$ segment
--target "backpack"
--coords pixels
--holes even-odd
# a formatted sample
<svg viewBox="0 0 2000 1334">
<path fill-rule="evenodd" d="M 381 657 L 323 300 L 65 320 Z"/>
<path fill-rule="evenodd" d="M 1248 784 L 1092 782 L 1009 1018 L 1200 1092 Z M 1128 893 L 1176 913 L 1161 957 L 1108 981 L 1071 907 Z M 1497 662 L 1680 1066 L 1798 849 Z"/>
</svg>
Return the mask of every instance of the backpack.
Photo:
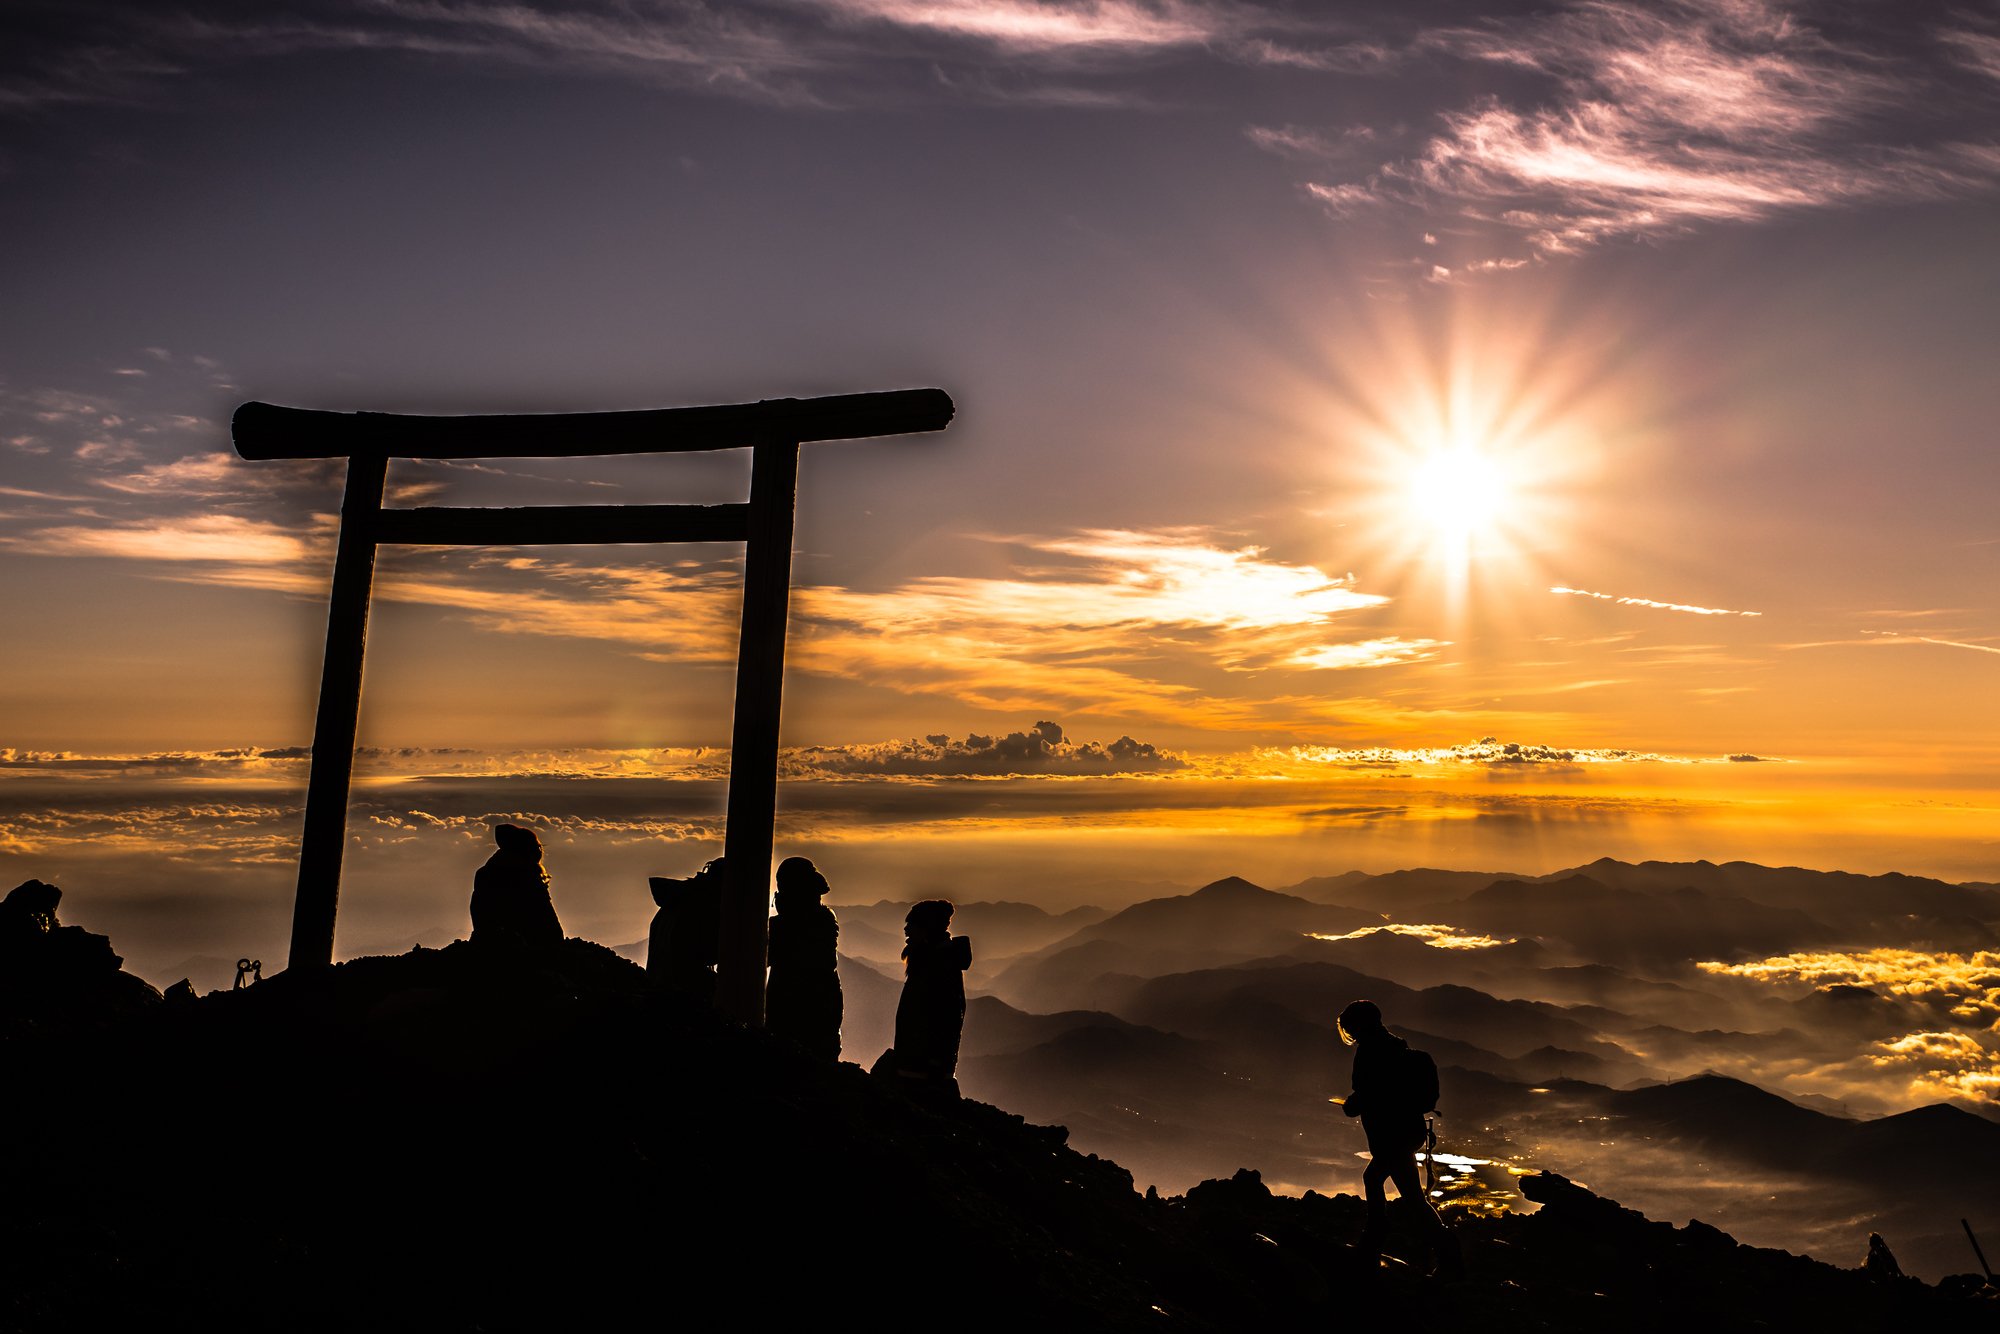
<svg viewBox="0 0 2000 1334">
<path fill-rule="evenodd" d="M 718 963 L 720 923 L 726 876 L 718 861 L 703 867 L 695 876 L 682 879 L 651 877 L 648 884 L 658 908 L 649 935 L 648 969 L 655 971 L 680 971 L 711 968 Z"/>
<path fill-rule="evenodd" d="M 1401 1055 L 1398 1072 L 1399 1101 L 1416 1113 L 1427 1114 L 1436 1110 L 1440 1096 L 1439 1078 L 1436 1063 L 1430 1054 L 1413 1048 L 1407 1048 Z"/>
</svg>

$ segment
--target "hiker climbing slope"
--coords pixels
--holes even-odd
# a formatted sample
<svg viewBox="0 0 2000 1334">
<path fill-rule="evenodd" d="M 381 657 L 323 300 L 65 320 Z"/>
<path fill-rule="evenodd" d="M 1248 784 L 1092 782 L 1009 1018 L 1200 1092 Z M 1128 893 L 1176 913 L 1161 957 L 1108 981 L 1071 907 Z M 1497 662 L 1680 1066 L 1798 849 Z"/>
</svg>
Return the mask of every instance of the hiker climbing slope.
<svg viewBox="0 0 2000 1334">
<path fill-rule="evenodd" d="M 1435 1061 L 1386 1029 L 1378 1006 L 1367 1000 L 1355 1000 L 1342 1010 L 1336 1025 L 1343 1042 L 1356 1048 L 1351 1091 L 1342 1104 L 1346 1116 L 1360 1118 L 1371 1158 L 1363 1176 L 1369 1216 L 1363 1249 L 1378 1254 L 1387 1236 L 1389 1220 L 1385 1184 L 1393 1181 L 1401 1198 L 1410 1204 L 1424 1229 L 1443 1277 L 1457 1277 L 1463 1274 L 1459 1246 L 1424 1192 L 1415 1158 L 1429 1131 L 1424 1117 L 1437 1106 L 1439 1090 Z"/>
</svg>

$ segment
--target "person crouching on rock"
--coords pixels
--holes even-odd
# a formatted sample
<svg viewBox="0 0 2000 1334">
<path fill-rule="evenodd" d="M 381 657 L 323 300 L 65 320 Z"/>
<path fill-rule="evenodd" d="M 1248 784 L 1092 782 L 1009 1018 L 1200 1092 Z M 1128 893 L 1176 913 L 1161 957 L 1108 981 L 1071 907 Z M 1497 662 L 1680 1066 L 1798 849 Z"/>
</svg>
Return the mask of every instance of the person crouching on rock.
<svg viewBox="0 0 2000 1334">
<path fill-rule="evenodd" d="M 533 830 L 503 823 L 493 830 L 498 848 L 476 874 L 470 907 L 473 928 L 470 943 L 482 949 L 515 954 L 541 953 L 558 946 L 565 937 L 550 896 L 550 879 L 542 864 L 543 848 Z"/>
<path fill-rule="evenodd" d="M 945 900 L 929 900 L 915 904 L 906 917 L 905 980 L 896 1015 L 894 1055 L 897 1074 L 956 1090 L 955 1071 L 960 1048 L 966 1004 L 963 977 L 972 960 L 970 939 L 948 934 L 955 905 Z"/>
<path fill-rule="evenodd" d="M 1341 1102 L 1345 1115 L 1360 1118 L 1371 1158 L 1363 1176 L 1369 1218 L 1362 1249 L 1378 1256 L 1389 1229 L 1385 1183 L 1393 1181 L 1402 1200 L 1416 1212 L 1437 1257 L 1440 1275 L 1452 1279 L 1463 1275 L 1459 1246 L 1424 1192 L 1415 1156 L 1427 1140 L 1426 1115 L 1437 1106 L 1438 1085 L 1435 1061 L 1386 1029 L 1378 1006 L 1367 1000 L 1356 1000 L 1342 1010 L 1335 1025 L 1343 1044 L 1355 1046 L 1351 1093 Z"/>
<path fill-rule="evenodd" d="M 820 901 L 829 891 L 828 882 L 808 858 L 791 856 L 779 865 L 776 874 L 776 913 L 769 926 L 769 972 L 766 996 L 766 1028 L 827 1062 L 839 1060 L 843 999 L 837 968 L 838 925 L 834 913 Z"/>
</svg>

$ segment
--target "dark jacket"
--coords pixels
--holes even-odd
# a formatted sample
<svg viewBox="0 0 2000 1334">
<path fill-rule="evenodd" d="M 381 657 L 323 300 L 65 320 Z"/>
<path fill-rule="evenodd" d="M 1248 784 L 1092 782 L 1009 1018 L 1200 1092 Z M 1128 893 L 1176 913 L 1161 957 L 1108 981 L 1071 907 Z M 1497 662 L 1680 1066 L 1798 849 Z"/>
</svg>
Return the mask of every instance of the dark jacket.
<svg viewBox="0 0 2000 1334">
<path fill-rule="evenodd" d="M 550 896 L 548 874 L 539 861 L 516 849 L 498 848 L 476 874 L 470 909 L 473 927 L 471 944 L 515 950 L 539 951 L 560 944 L 564 935 Z"/>
<path fill-rule="evenodd" d="M 899 1068 L 946 1080 L 955 1074 L 966 1006 L 963 975 L 972 962 L 969 937 L 947 935 L 941 931 L 911 937 L 903 951 L 907 975 L 897 1010 L 894 1047 Z"/>
<path fill-rule="evenodd" d="M 769 973 L 766 995 L 766 1025 L 769 1031 L 831 1061 L 839 1058 L 843 1000 L 837 969 L 838 924 L 833 912 L 812 895 L 780 889 L 777 893 L 777 912 L 769 924 Z"/>
<path fill-rule="evenodd" d="M 1352 1090 L 1343 1104 L 1347 1115 L 1360 1117 L 1373 1153 L 1412 1152 L 1425 1140 L 1424 1114 L 1435 1104 L 1435 1065 L 1427 1054 L 1411 1050 L 1406 1040 L 1384 1032 L 1364 1038 L 1357 1046 L 1353 1065 Z"/>
</svg>

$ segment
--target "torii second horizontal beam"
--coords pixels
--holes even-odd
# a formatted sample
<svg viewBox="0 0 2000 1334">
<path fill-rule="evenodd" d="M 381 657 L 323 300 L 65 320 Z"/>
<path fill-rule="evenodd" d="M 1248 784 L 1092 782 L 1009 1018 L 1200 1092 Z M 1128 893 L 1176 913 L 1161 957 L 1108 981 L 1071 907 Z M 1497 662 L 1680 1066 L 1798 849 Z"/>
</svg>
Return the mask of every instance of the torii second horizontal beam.
<svg viewBox="0 0 2000 1334">
<path fill-rule="evenodd" d="M 255 401 L 242 404 L 233 416 L 232 435 L 239 456 L 253 460 L 349 457 L 358 455 L 437 459 L 588 456 L 709 451 L 780 442 L 788 443 L 860 438 L 942 430 L 951 420 L 955 407 L 945 390 L 929 388 L 726 405 L 611 412 L 498 415 L 428 416 L 367 412 L 347 413 L 284 407 Z"/>
<path fill-rule="evenodd" d="M 749 505 L 740 503 L 711 506 L 683 505 L 539 506 L 511 508 L 463 508 L 427 507 L 379 510 L 372 520 L 372 536 L 378 544 L 507 546 L 512 545 L 579 545 L 681 542 L 746 542 L 749 529 Z"/>
</svg>

